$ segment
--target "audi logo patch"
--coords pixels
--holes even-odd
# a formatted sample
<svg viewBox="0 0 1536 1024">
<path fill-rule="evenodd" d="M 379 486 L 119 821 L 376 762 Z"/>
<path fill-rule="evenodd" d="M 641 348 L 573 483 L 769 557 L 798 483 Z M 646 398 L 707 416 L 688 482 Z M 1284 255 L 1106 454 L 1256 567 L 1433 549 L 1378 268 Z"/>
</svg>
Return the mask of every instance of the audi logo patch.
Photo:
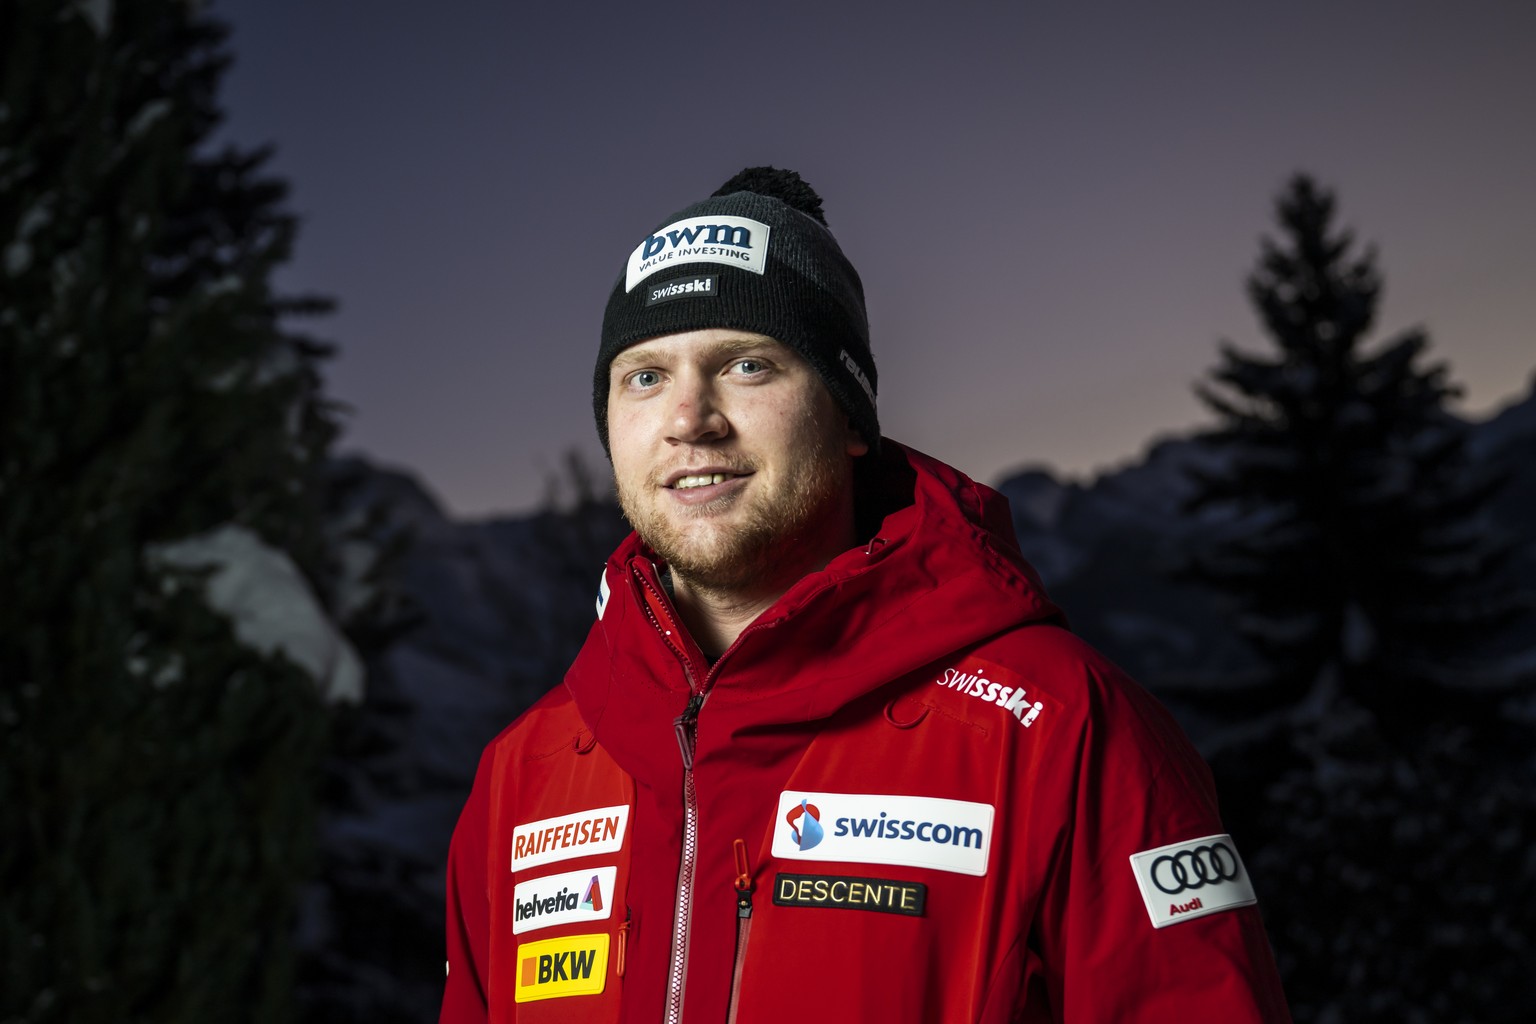
<svg viewBox="0 0 1536 1024">
<path fill-rule="evenodd" d="M 1153 885 L 1160 891 L 1168 895 L 1178 895 L 1189 891 L 1236 880 L 1240 875 L 1235 853 L 1227 842 L 1218 841 L 1212 844 L 1180 849 L 1175 853 L 1159 855 L 1151 862 L 1150 873 Z"/>
<path fill-rule="evenodd" d="M 1153 925 L 1159 928 L 1224 910 L 1256 903 L 1256 897 L 1248 875 L 1229 835 L 1214 835 L 1157 848 L 1132 855 L 1130 862 Z"/>
</svg>

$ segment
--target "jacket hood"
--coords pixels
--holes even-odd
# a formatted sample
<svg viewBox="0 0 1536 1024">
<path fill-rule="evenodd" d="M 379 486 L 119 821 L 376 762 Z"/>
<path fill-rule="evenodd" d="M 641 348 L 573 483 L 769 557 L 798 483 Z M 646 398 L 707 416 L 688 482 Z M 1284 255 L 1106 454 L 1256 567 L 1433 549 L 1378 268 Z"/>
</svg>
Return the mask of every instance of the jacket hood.
<svg viewBox="0 0 1536 1024">
<path fill-rule="evenodd" d="M 651 763 L 677 764 L 676 750 L 656 756 L 657 735 L 669 736 L 692 691 L 706 693 L 707 716 L 729 721 L 732 731 L 770 729 L 819 720 L 887 685 L 1009 629 L 1028 622 L 1063 621 L 1018 547 L 1006 498 L 935 459 L 886 439 L 878 456 L 870 456 L 857 481 L 860 521 L 879 524 L 868 541 L 837 556 L 823 569 L 803 577 L 743 632 L 736 642 L 710 667 L 687 638 L 657 580 L 655 555 L 632 533 L 606 565 L 597 621 L 565 681 L 589 729 L 623 767 L 643 783 Z"/>
</svg>

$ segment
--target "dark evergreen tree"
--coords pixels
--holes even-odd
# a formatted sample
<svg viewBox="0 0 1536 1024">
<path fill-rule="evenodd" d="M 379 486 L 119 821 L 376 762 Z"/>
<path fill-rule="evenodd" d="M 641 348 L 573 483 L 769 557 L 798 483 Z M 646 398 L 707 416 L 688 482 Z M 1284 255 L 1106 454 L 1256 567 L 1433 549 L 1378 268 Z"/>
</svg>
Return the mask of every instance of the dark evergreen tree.
<svg viewBox="0 0 1536 1024">
<path fill-rule="evenodd" d="M 1500 481 L 1465 458 L 1466 427 L 1444 407 L 1456 392 L 1445 363 L 1427 361 L 1428 337 L 1411 330 L 1375 346 L 1367 344 L 1381 288 L 1374 251 L 1358 252 L 1350 233 L 1334 227 L 1335 199 L 1306 176 L 1297 176 L 1277 201 L 1281 240 L 1267 240 L 1247 290 L 1276 352 L 1259 356 L 1224 344 L 1221 362 L 1197 393 L 1222 421 L 1210 440 L 1227 453 L 1223 469 L 1199 471 L 1191 509 L 1226 508 L 1232 517 L 1207 548 L 1193 557 L 1186 576 L 1229 593 L 1240 610 L 1237 626 L 1272 668 L 1267 695 L 1276 704 L 1294 703 L 1321 679 L 1337 678 L 1346 694 L 1382 713 L 1409 712 L 1436 686 L 1450 685 L 1476 645 L 1506 623 L 1517 608 L 1496 570 L 1503 551 L 1489 536 L 1481 511 Z"/>
<path fill-rule="evenodd" d="M 1444 363 L 1429 360 L 1424 332 L 1410 331 L 1378 344 L 1368 343 L 1381 287 L 1374 254 L 1334 225 L 1335 199 L 1305 176 L 1293 179 L 1277 203 L 1281 239 L 1268 241 L 1247 287 L 1275 353 L 1257 356 L 1226 345 L 1212 381 L 1196 390 L 1223 422 L 1209 439 L 1218 456 L 1195 469 L 1191 510 L 1202 510 L 1214 529 L 1183 574 L 1223 591 L 1239 610 L 1237 626 L 1261 657 L 1265 683 L 1217 692 L 1208 702 L 1252 717 L 1257 697 L 1278 713 L 1229 733 L 1210 759 L 1221 789 L 1224 820 L 1246 854 L 1297 1020 L 1523 1020 L 1529 1005 L 1533 870 L 1527 853 L 1536 823 L 1528 713 L 1514 713 L 1530 680 L 1491 664 L 1492 642 L 1523 610 L 1498 570 L 1507 548 L 1494 539 L 1488 507 L 1503 477 L 1469 458 L 1469 430 L 1444 407 L 1455 392 Z"/>
<path fill-rule="evenodd" d="M 397 629 L 414 625 L 386 655 L 370 662 L 366 700 L 338 717 L 334 756 L 327 762 L 322 881 L 312 887 L 300 963 L 301 1021 L 397 1024 L 433 1019 L 442 996 L 442 896 L 447 844 L 485 742 L 560 680 L 592 626 L 596 581 L 605 557 L 628 532 L 605 476 L 570 451 L 550 478 L 544 506 L 532 516 L 471 522 L 451 521 L 413 481 L 355 460 L 333 460 L 339 493 L 352 493 L 350 507 L 363 542 L 385 553 L 371 562 L 382 570 L 370 588 L 395 597 Z"/>
<path fill-rule="evenodd" d="M 1359 707 L 1345 707 L 1298 726 L 1287 738 L 1288 765 L 1256 785 L 1233 786 L 1262 756 L 1262 749 L 1234 750 L 1212 762 L 1223 787 L 1223 812 L 1251 870 L 1295 1020 L 1438 1024 L 1445 1021 L 1524 1024 L 1536 1003 L 1536 976 L 1529 968 L 1536 951 L 1536 868 L 1529 853 L 1536 838 L 1536 760 L 1531 759 L 1530 725 L 1474 726 L 1458 721 L 1452 706 L 1437 708 L 1437 728 L 1424 730 L 1409 749 L 1385 740 L 1372 716 Z"/>
<path fill-rule="evenodd" d="M 319 580 L 327 568 L 315 474 L 334 429 L 318 380 L 319 345 L 288 327 L 288 314 L 320 311 L 324 303 L 275 296 L 270 274 L 288 255 L 295 224 L 283 207 L 284 185 L 263 173 L 264 152 L 211 151 L 224 30 L 183 0 L 122 0 L 116 4 L 9 0 L 0 5 L 0 607 L 0 1020 L 27 1021 L 289 1021 L 293 896 L 312 865 L 315 765 L 324 743 L 327 719 L 311 675 L 282 653 L 260 653 L 238 641 L 231 621 L 211 608 L 198 571 L 172 568 L 156 551 L 221 527 L 238 527 Z"/>
</svg>

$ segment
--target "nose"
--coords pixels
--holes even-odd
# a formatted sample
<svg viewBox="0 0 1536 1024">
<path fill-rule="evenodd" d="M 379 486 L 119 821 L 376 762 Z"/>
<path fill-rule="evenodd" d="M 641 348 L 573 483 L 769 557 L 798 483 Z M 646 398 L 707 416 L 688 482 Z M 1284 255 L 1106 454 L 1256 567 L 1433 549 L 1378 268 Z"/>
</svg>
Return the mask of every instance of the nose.
<svg viewBox="0 0 1536 1024">
<path fill-rule="evenodd" d="M 724 438 L 729 432 L 729 422 L 720 406 L 710 380 L 700 375 L 688 374 L 678 379 L 674 386 L 669 439 L 674 443 L 693 443 Z"/>
</svg>

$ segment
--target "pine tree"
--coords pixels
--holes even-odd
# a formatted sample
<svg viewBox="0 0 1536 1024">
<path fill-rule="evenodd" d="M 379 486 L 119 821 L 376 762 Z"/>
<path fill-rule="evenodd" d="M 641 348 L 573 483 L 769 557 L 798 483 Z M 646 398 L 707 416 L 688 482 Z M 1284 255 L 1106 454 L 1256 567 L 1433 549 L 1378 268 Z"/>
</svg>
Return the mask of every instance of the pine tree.
<svg viewBox="0 0 1536 1024">
<path fill-rule="evenodd" d="M 1221 362 L 1196 393 L 1220 417 L 1221 427 L 1209 438 L 1227 455 L 1227 469 L 1199 472 L 1191 509 L 1226 509 L 1229 525 L 1191 563 L 1187 577 L 1227 592 L 1240 608 L 1238 627 L 1272 669 L 1268 698 L 1293 704 L 1321 678 L 1335 677 L 1351 697 L 1386 714 L 1409 713 L 1434 686 L 1453 683 L 1459 658 L 1506 622 L 1516 609 L 1494 570 L 1504 550 L 1489 540 L 1480 511 L 1500 480 L 1473 468 L 1465 455 L 1466 430 L 1444 407 L 1457 392 L 1445 363 L 1427 361 L 1428 337 L 1411 329 L 1379 345 L 1367 345 L 1381 289 L 1374 251 L 1358 252 L 1351 233 L 1334 229 L 1335 199 L 1306 176 L 1297 176 L 1278 199 L 1279 242 L 1267 238 L 1247 291 L 1276 350 L 1272 355 L 1249 354 L 1224 343 Z"/>
<path fill-rule="evenodd" d="M 284 184 L 263 174 L 264 152 L 210 151 L 225 31 L 185 0 L 126 0 L 117 4 L 19 0 L 0 6 L 0 634 L 0 1012 L 4 1021 L 278 1021 L 290 1019 L 293 896 L 312 865 L 315 765 L 324 744 L 327 719 L 311 673 L 284 654 L 251 650 L 208 602 L 201 571 L 175 568 L 155 552 L 221 527 L 240 527 L 317 579 L 327 571 L 315 474 L 335 430 L 317 375 L 323 347 L 286 326 L 291 314 L 321 312 L 324 302 L 275 296 L 269 277 L 289 253 L 295 222 L 283 209 Z"/>
<path fill-rule="evenodd" d="M 1535 822 L 1528 717 L 1487 714 L 1527 683 L 1511 672 L 1502 691 L 1465 689 L 1472 656 L 1522 611 L 1497 570 L 1505 549 L 1492 539 L 1486 507 L 1502 479 L 1470 461 L 1467 428 L 1445 410 L 1455 392 L 1445 363 L 1429 360 L 1422 330 L 1368 343 L 1382 285 L 1373 251 L 1359 252 L 1350 233 L 1334 227 L 1334 197 L 1303 176 L 1292 180 L 1277 202 L 1281 240 L 1267 240 L 1247 288 L 1276 352 L 1258 356 L 1224 345 L 1221 363 L 1197 392 L 1222 421 L 1210 440 L 1217 457 L 1195 472 L 1192 510 L 1203 510 L 1214 534 L 1184 575 L 1223 591 L 1241 611 L 1237 624 L 1267 666 L 1267 684 L 1223 693 L 1212 701 L 1251 716 L 1257 696 L 1285 712 L 1233 733 L 1211 755 L 1227 826 L 1243 848 L 1297 1020 L 1523 1020 L 1528 1015 L 1532 869 L 1527 852 Z"/>
<path fill-rule="evenodd" d="M 1258 758 L 1254 750 L 1236 751 L 1212 764 L 1223 784 L 1223 812 L 1250 868 L 1293 1014 L 1297 1021 L 1408 1022 L 1474 1021 L 1525 1024 L 1536 1001 L 1536 977 L 1529 968 L 1536 951 L 1536 869 L 1529 852 L 1536 837 L 1536 768 L 1528 726 L 1478 727 L 1443 719 L 1408 748 L 1385 741 L 1372 716 L 1355 706 L 1305 724 L 1289 735 L 1289 766 L 1244 791 L 1225 785 Z"/>
</svg>

